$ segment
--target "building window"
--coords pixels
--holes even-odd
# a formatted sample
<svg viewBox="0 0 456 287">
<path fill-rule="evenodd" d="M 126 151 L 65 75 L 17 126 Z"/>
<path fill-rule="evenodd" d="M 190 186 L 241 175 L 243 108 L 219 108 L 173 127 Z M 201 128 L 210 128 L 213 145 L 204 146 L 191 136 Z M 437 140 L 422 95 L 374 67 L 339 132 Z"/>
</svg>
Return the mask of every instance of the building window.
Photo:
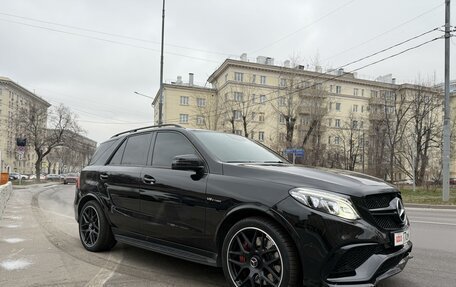
<svg viewBox="0 0 456 287">
<path fill-rule="evenodd" d="M 331 136 L 328 136 L 328 144 L 331 144 Z"/>
<path fill-rule="evenodd" d="M 371 97 L 373 98 L 377 98 L 378 96 L 378 91 L 372 90 L 371 91 Z"/>
<path fill-rule="evenodd" d="M 258 134 L 258 140 L 262 142 L 264 141 L 264 132 L 263 131 L 259 131 Z"/>
<path fill-rule="evenodd" d="M 334 85 L 330 85 L 330 93 L 333 93 L 334 87 Z"/>
<path fill-rule="evenodd" d="M 362 104 L 361 109 L 361 113 L 365 112 L 364 111 L 364 106 Z"/>
<path fill-rule="evenodd" d="M 287 82 L 286 79 L 282 79 L 284 78 L 280 79 L 280 86 L 282 87 L 286 87 L 287 86 Z"/>
<path fill-rule="evenodd" d="M 358 127 L 358 121 L 357 120 L 353 120 L 352 123 L 352 127 L 353 129 L 357 129 Z"/>
<path fill-rule="evenodd" d="M 300 114 L 300 123 L 303 125 L 309 125 L 309 116 L 304 114 Z"/>
<path fill-rule="evenodd" d="M 202 107 L 206 106 L 206 99 L 202 98 L 197 98 L 197 105 L 198 107 Z"/>
<path fill-rule="evenodd" d="M 337 135 L 334 139 L 334 144 L 339 145 L 340 143 L 340 137 L 338 136 Z"/>
<path fill-rule="evenodd" d="M 254 112 L 252 112 L 251 117 L 252 121 L 255 121 L 256 119 L 256 113 Z"/>
<path fill-rule="evenodd" d="M 285 124 L 286 120 L 286 119 L 283 114 L 280 114 L 279 118 L 279 122 L 282 124 Z"/>
<path fill-rule="evenodd" d="M 197 125 L 204 125 L 205 123 L 205 118 L 202 116 L 197 116 L 196 121 Z"/>
<path fill-rule="evenodd" d="M 243 73 L 237 72 L 235 72 L 235 81 L 242 82 L 243 82 Z"/>
<path fill-rule="evenodd" d="M 357 96 L 359 95 L 359 89 L 358 88 L 354 88 L 354 94 L 352 95 Z"/>
<path fill-rule="evenodd" d="M 363 127 L 363 121 L 361 121 L 360 124 L 359 128 L 360 127 L 361 130 Z"/>
<path fill-rule="evenodd" d="M 264 122 L 265 120 L 265 114 L 263 113 L 259 113 L 258 117 L 258 121 L 260 122 Z"/>
<path fill-rule="evenodd" d="M 354 112 L 358 112 L 358 105 L 354 104 L 352 110 Z"/>
<path fill-rule="evenodd" d="M 341 103 L 336 103 L 336 111 L 341 111 Z"/>
<path fill-rule="evenodd" d="M 256 102 L 256 98 L 255 94 L 252 94 L 251 98 L 251 102 L 254 103 Z"/>
<path fill-rule="evenodd" d="M 263 104 L 264 104 L 266 100 L 266 96 L 264 95 L 260 95 L 260 103 Z"/>
<path fill-rule="evenodd" d="M 188 114 L 180 114 L 180 121 L 178 122 L 183 123 L 188 123 L 188 116 L 189 118 Z"/>
<path fill-rule="evenodd" d="M 341 94 L 341 86 L 336 86 L 336 94 Z"/>
<path fill-rule="evenodd" d="M 335 119 L 335 127 L 340 128 L 340 119 Z"/>
<path fill-rule="evenodd" d="M 285 106 L 286 104 L 286 98 L 281 96 L 281 97 L 278 98 L 278 102 L 279 106 Z"/>
<path fill-rule="evenodd" d="M 238 135 L 242 135 L 242 130 L 235 130 L 235 134 Z"/>
<path fill-rule="evenodd" d="M 180 96 L 180 105 L 189 105 L 189 97 L 187 96 Z"/>
<path fill-rule="evenodd" d="M 239 92 L 234 92 L 234 100 L 237 102 L 242 102 L 243 100 L 243 93 Z"/>
<path fill-rule="evenodd" d="M 254 73 L 252 76 L 252 83 L 255 83 L 256 81 L 256 76 Z"/>
<path fill-rule="evenodd" d="M 332 119 L 328 119 L 328 127 L 331 127 L 332 123 Z"/>
<path fill-rule="evenodd" d="M 234 115 L 234 119 L 237 120 L 241 120 L 242 116 L 242 115 L 241 111 L 237 110 L 233 111 Z"/>
<path fill-rule="evenodd" d="M 361 89 L 361 96 L 364 96 L 364 89 Z"/>
<path fill-rule="evenodd" d="M 260 84 L 266 84 L 266 76 L 260 76 Z"/>
</svg>

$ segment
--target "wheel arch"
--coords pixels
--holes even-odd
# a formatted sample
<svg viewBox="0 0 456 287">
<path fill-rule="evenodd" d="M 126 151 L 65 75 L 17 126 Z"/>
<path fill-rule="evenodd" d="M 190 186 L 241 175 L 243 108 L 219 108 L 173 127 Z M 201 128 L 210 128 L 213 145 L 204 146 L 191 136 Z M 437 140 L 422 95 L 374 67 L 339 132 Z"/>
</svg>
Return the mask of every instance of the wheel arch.
<svg viewBox="0 0 456 287">
<path fill-rule="evenodd" d="M 301 248 L 299 244 L 299 236 L 293 228 L 291 224 L 277 211 L 271 208 L 265 206 L 250 204 L 248 205 L 239 206 L 229 211 L 217 229 L 216 236 L 215 238 L 216 242 L 217 252 L 219 256 L 217 256 L 217 265 L 221 267 L 221 252 L 223 244 L 223 241 L 230 228 L 237 222 L 245 218 L 252 217 L 262 217 L 267 218 L 279 224 L 279 225 L 286 233 L 290 237 L 298 251 L 298 257 L 301 265 L 302 260 L 301 255 Z"/>
<path fill-rule="evenodd" d="M 79 223 L 79 216 L 81 212 L 82 208 L 88 201 L 95 200 L 102 208 L 103 211 L 105 209 L 104 206 L 104 205 L 100 199 L 95 195 L 91 193 L 89 193 L 80 198 L 80 199 L 78 203 L 77 210 L 78 214 L 77 215 L 77 220 Z"/>
</svg>

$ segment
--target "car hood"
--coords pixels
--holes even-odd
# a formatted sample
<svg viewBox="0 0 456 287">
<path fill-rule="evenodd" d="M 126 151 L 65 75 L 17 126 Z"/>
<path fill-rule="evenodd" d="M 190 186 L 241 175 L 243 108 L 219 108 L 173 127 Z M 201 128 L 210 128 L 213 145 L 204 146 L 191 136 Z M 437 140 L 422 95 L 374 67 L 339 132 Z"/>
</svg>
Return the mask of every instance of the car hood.
<svg viewBox="0 0 456 287">
<path fill-rule="evenodd" d="M 278 183 L 290 186 L 290 189 L 296 187 L 303 187 L 319 189 L 353 196 L 362 197 L 370 194 L 374 194 L 386 192 L 397 192 L 397 188 L 377 178 L 360 173 L 351 171 L 333 169 L 311 168 L 297 165 L 279 164 L 224 164 L 224 174 L 234 176 Z"/>
</svg>

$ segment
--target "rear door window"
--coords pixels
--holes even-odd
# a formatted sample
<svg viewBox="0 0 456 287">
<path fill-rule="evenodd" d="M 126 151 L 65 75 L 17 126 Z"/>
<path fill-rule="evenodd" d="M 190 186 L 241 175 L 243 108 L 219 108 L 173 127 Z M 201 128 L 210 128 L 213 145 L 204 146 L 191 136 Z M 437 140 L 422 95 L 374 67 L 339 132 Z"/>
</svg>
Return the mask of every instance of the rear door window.
<svg viewBox="0 0 456 287">
<path fill-rule="evenodd" d="M 116 148 L 121 140 L 121 137 L 120 139 L 116 139 L 105 142 L 100 145 L 97 149 L 93 156 L 89 165 L 105 165 L 112 153 Z"/>
<path fill-rule="evenodd" d="M 122 156 L 121 165 L 145 166 L 147 162 L 149 147 L 150 149 L 151 137 L 151 133 L 146 133 L 144 134 L 136 135 L 129 137 L 126 143 L 125 149 Z"/>
</svg>

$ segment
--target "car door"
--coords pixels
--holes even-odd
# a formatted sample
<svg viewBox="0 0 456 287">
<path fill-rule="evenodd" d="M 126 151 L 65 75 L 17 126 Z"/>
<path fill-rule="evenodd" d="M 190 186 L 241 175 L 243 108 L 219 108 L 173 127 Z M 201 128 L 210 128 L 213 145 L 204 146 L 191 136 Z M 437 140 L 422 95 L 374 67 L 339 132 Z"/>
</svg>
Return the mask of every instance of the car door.
<svg viewBox="0 0 456 287">
<path fill-rule="evenodd" d="M 110 210 L 110 219 L 118 233 L 127 232 L 141 233 L 141 225 L 139 222 L 141 212 L 140 205 L 139 191 L 141 180 L 141 170 L 146 165 L 151 142 L 151 133 L 142 133 L 144 134 L 133 135 L 128 138 L 122 143 L 113 156 L 108 164 L 100 174 L 100 178 L 105 182 L 104 184 L 111 203 Z"/>
<path fill-rule="evenodd" d="M 146 218 L 143 224 L 144 231 L 152 238 L 188 245 L 195 247 L 204 248 L 203 239 L 205 223 L 205 198 L 207 178 L 207 173 L 197 176 L 194 171 L 175 170 L 171 169 L 171 164 L 174 157 L 178 155 L 193 154 L 199 155 L 195 148 L 182 133 L 170 131 L 161 131 L 156 134 L 151 166 L 143 167 L 140 193 L 141 203 L 141 209 Z"/>
</svg>

